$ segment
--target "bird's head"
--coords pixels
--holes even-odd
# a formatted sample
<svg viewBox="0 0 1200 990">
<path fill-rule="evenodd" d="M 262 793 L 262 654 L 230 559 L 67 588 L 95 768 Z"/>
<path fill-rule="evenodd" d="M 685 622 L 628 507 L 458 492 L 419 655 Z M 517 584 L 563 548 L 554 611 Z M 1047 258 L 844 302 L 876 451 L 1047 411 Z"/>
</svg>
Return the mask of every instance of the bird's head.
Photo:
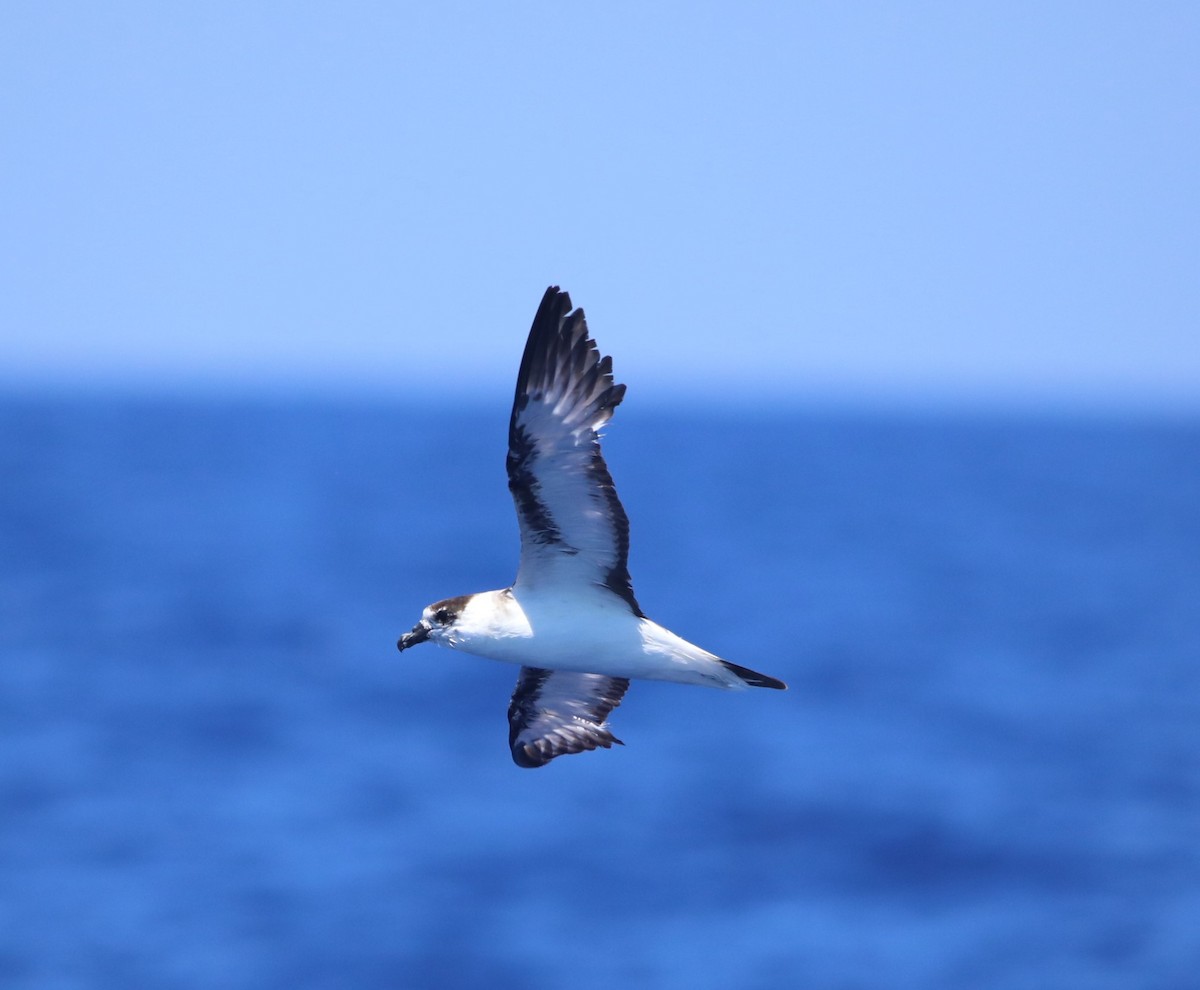
<svg viewBox="0 0 1200 990">
<path fill-rule="evenodd" d="M 448 599 L 431 604 L 424 609 L 420 620 L 411 631 L 402 635 L 397 642 L 398 650 L 402 651 L 427 640 L 442 644 L 450 633 L 470 596 L 461 596 L 456 598 Z"/>
</svg>

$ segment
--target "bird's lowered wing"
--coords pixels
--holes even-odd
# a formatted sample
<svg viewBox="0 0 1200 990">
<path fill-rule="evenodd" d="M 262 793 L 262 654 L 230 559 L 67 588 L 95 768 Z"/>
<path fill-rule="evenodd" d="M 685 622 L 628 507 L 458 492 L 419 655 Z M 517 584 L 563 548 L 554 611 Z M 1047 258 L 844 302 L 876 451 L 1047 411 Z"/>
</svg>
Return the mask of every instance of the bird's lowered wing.
<svg viewBox="0 0 1200 990">
<path fill-rule="evenodd" d="M 514 762 L 523 768 L 541 767 L 558 756 L 582 752 L 622 743 L 610 732 L 605 720 L 610 712 L 619 705 L 629 683 L 628 679 L 596 674 L 523 667 L 509 706 L 510 745 Z"/>
<path fill-rule="evenodd" d="M 573 309 L 568 294 L 553 286 L 546 291 L 533 322 L 519 370 L 510 425 L 507 469 L 520 527 L 521 553 L 516 585 L 531 588 L 556 584 L 589 585 L 606 589 L 624 601 L 635 615 L 642 615 L 633 593 L 628 568 L 628 521 L 600 449 L 598 430 L 609 421 L 626 388 L 613 382 L 610 357 L 601 357 L 594 341 L 589 337 L 583 309 Z"/>
</svg>

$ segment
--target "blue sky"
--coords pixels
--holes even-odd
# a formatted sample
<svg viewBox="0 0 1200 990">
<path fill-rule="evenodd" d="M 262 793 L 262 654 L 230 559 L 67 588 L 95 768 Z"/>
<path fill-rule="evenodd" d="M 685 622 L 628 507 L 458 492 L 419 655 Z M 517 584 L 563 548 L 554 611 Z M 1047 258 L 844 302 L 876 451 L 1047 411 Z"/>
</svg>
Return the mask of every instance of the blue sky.
<svg viewBox="0 0 1200 990">
<path fill-rule="evenodd" d="M 539 294 L 552 281 L 567 287 L 638 396 L 706 389 L 720 380 L 740 399 L 963 400 L 1200 405 L 1200 5 L 1189 3 L 220 4 L 12 3 L 0 15 L 0 381 L 164 388 L 313 389 L 404 396 L 506 392 Z"/>
</svg>

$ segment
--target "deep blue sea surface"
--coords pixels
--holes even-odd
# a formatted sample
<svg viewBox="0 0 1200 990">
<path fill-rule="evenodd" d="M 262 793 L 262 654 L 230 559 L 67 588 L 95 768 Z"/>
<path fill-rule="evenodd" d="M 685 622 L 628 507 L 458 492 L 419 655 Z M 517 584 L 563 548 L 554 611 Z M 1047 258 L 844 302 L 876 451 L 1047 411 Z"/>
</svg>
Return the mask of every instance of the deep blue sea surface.
<svg viewBox="0 0 1200 990">
<path fill-rule="evenodd" d="M 985 415 L 706 412 L 697 419 L 622 408 L 605 447 L 632 522 L 634 587 L 649 615 L 719 654 L 789 681 L 788 693 L 635 683 L 613 721 L 626 746 L 521 771 L 508 757 L 505 711 L 516 669 L 425 646 L 399 656 L 393 644 L 430 600 L 509 584 L 516 564 L 516 527 L 503 476 L 506 411 L 394 406 L 8 397 L 0 407 L 0 988 L 689 988 L 1196 988 L 1200 971 L 1200 422 Z"/>
</svg>

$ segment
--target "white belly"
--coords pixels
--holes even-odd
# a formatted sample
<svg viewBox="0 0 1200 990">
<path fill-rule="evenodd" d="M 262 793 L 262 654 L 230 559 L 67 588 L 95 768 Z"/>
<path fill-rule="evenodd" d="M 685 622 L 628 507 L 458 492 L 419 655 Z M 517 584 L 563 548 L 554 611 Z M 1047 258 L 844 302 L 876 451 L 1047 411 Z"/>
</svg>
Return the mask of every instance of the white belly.
<svg viewBox="0 0 1200 990">
<path fill-rule="evenodd" d="M 492 607 L 475 609 L 474 604 L 461 616 L 453 633 L 441 642 L 455 649 L 490 659 L 533 667 L 605 674 L 609 676 L 663 680 L 723 687 L 741 687 L 741 682 L 724 668 L 717 658 L 649 620 L 636 617 L 619 600 L 599 593 L 582 601 L 525 595 L 521 601 L 514 595 L 486 603 Z"/>
</svg>

